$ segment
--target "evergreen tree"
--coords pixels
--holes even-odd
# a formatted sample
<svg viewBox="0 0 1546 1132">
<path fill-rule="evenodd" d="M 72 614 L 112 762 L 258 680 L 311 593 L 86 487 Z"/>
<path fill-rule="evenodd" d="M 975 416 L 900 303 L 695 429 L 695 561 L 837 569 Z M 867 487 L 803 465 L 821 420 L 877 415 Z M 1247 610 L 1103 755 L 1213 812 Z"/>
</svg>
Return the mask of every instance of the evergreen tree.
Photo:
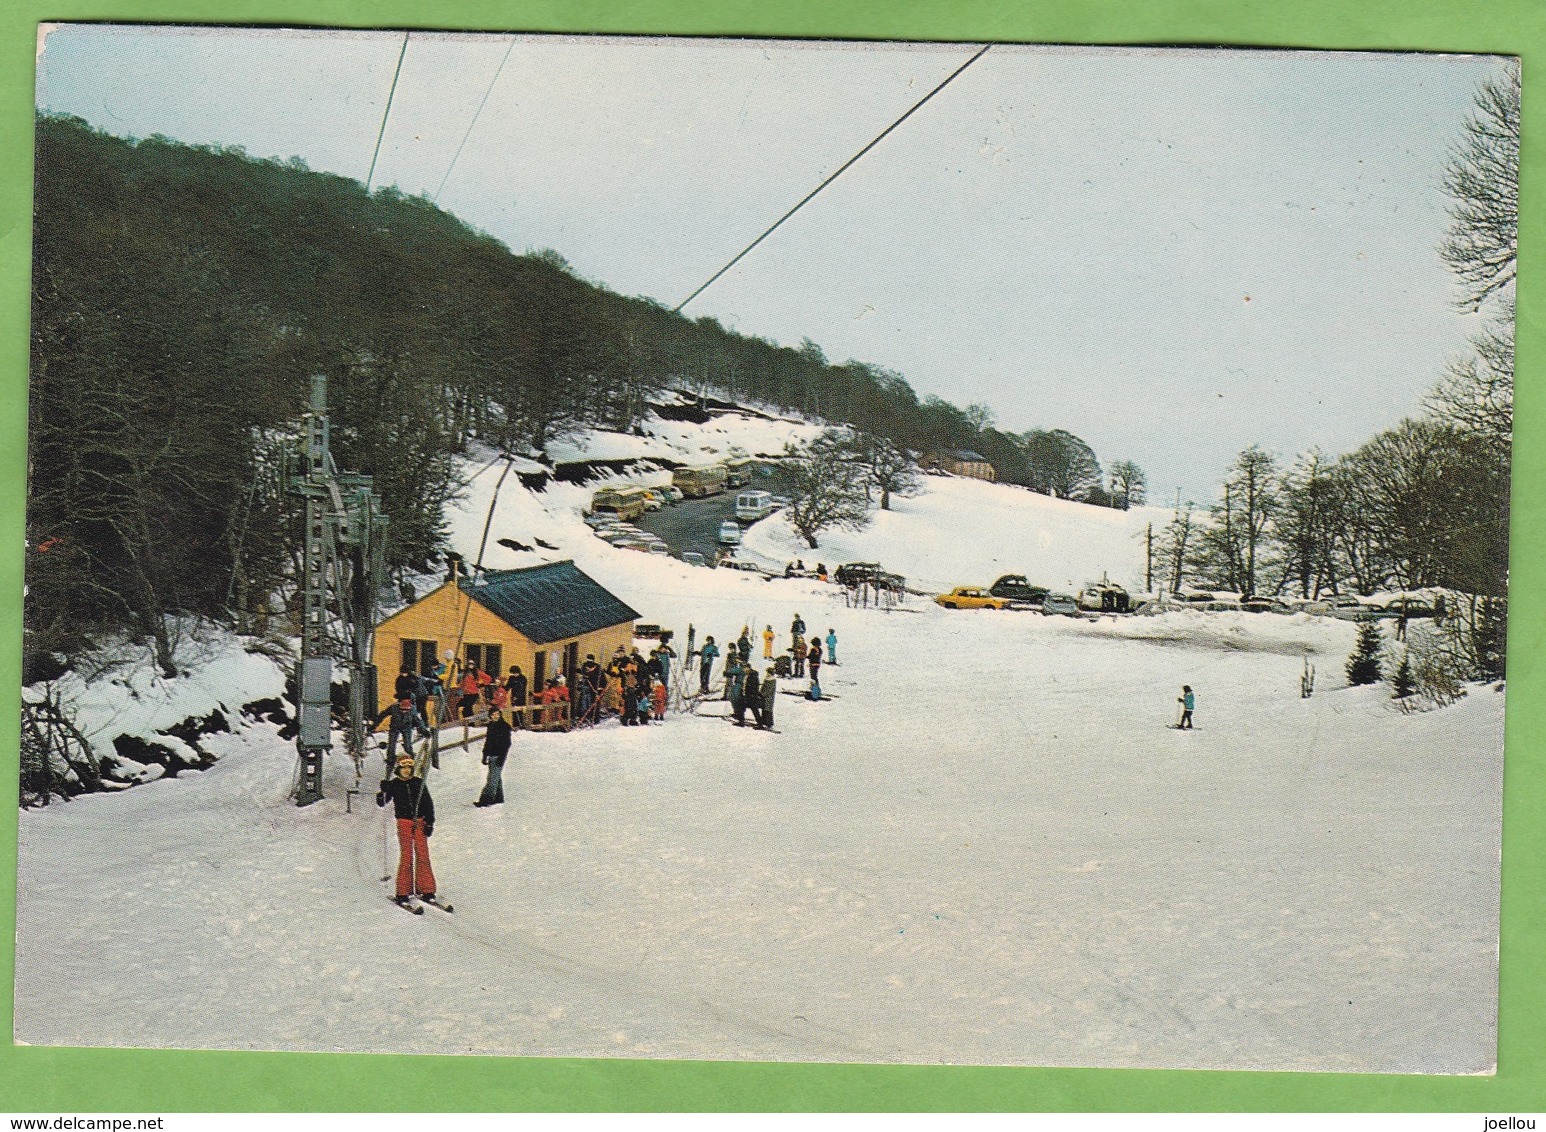
<svg viewBox="0 0 1546 1132">
<path fill-rule="evenodd" d="M 1377 625 L 1372 622 L 1363 622 L 1359 626 L 1354 650 L 1346 664 L 1346 673 L 1350 685 L 1355 686 L 1378 683 L 1381 678 L 1381 659 L 1382 639 Z"/>
<path fill-rule="evenodd" d="M 1393 676 L 1393 698 L 1400 699 L 1405 699 L 1413 695 L 1416 685 L 1409 656 L 1404 652 Z"/>
</svg>

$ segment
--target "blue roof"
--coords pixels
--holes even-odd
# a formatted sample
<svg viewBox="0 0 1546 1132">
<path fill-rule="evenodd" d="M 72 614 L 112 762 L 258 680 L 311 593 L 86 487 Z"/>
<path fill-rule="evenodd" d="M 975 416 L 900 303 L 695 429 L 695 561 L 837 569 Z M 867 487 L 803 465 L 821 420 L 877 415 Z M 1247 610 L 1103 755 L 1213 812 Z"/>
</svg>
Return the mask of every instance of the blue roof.
<svg viewBox="0 0 1546 1132">
<path fill-rule="evenodd" d="M 487 572 L 477 581 L 463 584 L 462 591 L 536 644 L 568 639 L 638 619 L 639 614 L 575 566 L 570 560 L 519 569 Z"/>
</svg>

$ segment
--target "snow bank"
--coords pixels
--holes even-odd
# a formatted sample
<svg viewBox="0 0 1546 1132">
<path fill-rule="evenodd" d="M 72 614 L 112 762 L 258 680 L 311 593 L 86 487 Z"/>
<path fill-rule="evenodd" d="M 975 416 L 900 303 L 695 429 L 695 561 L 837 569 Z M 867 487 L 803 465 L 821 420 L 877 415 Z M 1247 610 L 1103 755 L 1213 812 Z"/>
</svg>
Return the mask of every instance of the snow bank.
<svg viewBox="0 0 1546 1132">
<path fill-rule="evenodd" d="M 128 736 L 169 747 L 181 741 L 165 733 L 186 720 L 204 718 L 216 711 L 231 714 L 243 704 L 284 694 L 285 674 L 279 662 L 253 649 L 254 641 L 205 624 L 181 623 L 173 626 L 175 678 L 162 677 L 149 647 L 126 641 L 112 642 L 79 659 L 74 669 L 53 683 L 63 706 L 99 758 L 115 758 L 114 738 Z"/>
<path fill-rule="evenodd" d="M 1007 572 L 1026 575 L 1033 583 L 1071 592 L 1104 575 L 1134 591 L 1143 589 L 1146 527 L 1151 521 L 1158 531 L 1171 517 L 1167 510 L 1143 507 L 1121 511 L 1056 499 L 1012 486 L 947 476 L 924 476 L 920 494 L 910 498 L 893 497 L 890 511 L 875 511 L 871 525 L 860 532 L 830 530 L 819 535 L 820 548 L 812 551 L 782 515 L 771 516 L 748 531 L 743 544 L 757 554 L 781 562 L 796 558 L 834 565 L 851 561 L 879 561 L 891 572 L 903 574 L 913 588 L 945 592 L 958 585 L 988 585 Z"/>
</svg>

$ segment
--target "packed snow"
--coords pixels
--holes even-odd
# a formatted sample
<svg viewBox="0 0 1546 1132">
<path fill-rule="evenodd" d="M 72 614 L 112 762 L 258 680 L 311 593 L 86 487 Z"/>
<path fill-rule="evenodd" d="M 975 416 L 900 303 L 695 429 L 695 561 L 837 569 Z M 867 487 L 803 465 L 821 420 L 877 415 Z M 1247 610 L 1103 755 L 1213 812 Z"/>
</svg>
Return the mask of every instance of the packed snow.
<svg viewBox="0 0 1546 1132">
<path fill-rule="evenodd" d="M 916 595 L 894 612 L 848 607 L 839 586 L 711 570 L 607 546 L 579 521 L 592 488 L 558 483 L 530 493 L 510 475 L 500 489 L 483 564 L 498 569 L 567 556 L 655 623 L 720 642 L 771 624 L 783 649 L 796 612 L 816 635 L 836 630 L 838 666 L 823 668 L 824 702 L 779 695 L 774 733 L 732 728 L 721 700 L 669 715 L 663 725 L 516 736 L 501 808 L 473 809 L 483 774 L 476 749 L 447 751 L 429 780 L 439 814 L 431 849 L 440 886 L 457 911 L 410 917 L 387 900 L 396 853 L 388 817 L 372 803 L 380 763 L 372 759 L 356 797 L 353 765 L 340 754 L 327 759 L 324 802 L 299 810 L 289 800 L 295 750 L 265 722 L 205 740 L 222 758 L 211 770 L 21 814 L 15 1036 L 21 1042 L 76 1045 L 831 1061 L 1475 1073 L 1495 1063 L 1503 694 L 1483 686 L 1443 711 L 1397 712 L 1387 685 L 1348 689 L 1342 671 L 1356 627 L 1330 618 L 1181 610 L 1152 617 L 1058 618 L 1023 612 L 947 611 Z M 924 589 L 986 583 L 1009 571 L 1058 588 L 1108 574 L 1131 586 L 1141 581 L 1145 516 L 1066 504 L 1012 488 L 934 476 L 865 532 L 834 534 L 805 559 L 880 561 Z M 489 468 L 450 517 L 456 549 L 475 562 L 500 468 Z M 279 668 L 220 669 L 224 704 L 271 693 Z M 747 534 L 753 551 L 777 562 L 799 551 L 777 516 Z M 1197 690 L 1196 731 L 1173 730 L 1182 683 Z M 534 536 L 560 550 L 517 553 L 494 540 Z M 1314 697 L 1299 696 L 1305 663 L 1318 668 Z M 757 450 L 749 423 L 737 443 Z"/>
</svg>

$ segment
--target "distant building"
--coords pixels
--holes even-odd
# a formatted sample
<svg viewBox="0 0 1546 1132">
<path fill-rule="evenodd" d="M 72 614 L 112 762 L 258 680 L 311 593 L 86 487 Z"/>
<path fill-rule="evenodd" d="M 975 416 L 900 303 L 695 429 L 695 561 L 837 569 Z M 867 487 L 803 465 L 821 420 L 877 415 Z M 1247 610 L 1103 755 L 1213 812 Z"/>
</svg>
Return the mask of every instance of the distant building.
<svg viewBox="0 0 1546 1132">
<path fill-rule="evenodd" d="M 933 468 L 956 475 L 980 479 L 990 482 L 996 482 L 997 476 L 996 471 L 983 455 L 970 450 L 940 449 L 925 454 L 921 463 L 924 468 Z"/>
<path fill-rule="evenodd" d="M 459 576 L 455 563 L 445 584 L 384 620 L 376 628 L 374 659 L 378 669 L 378 710 L 391 703 L 395 679 L 404 666 L 417 673 L 429 673 L 462 640 L 458 663 L 479 665 L 500 680 L 512 665 L 520 665 L 534 691 L 562 672 L 573 685 L 576 671 L 588 652 L 605 662 L 617 646 L 630 647 L 638 613 L 567 560 L 520 569 L 488 572 L 473 582 Z"/>
</svg>

